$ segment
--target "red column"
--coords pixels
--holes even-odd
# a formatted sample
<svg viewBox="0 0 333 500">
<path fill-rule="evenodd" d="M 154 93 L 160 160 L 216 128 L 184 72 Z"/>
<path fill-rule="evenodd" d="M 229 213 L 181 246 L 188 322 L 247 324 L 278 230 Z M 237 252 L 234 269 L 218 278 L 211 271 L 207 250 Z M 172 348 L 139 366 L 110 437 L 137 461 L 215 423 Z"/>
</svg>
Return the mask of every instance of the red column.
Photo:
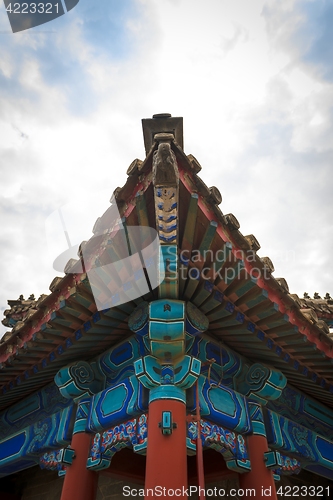
<svg viewBox="0 0 333 500">
<path fill-rule="evenodd" d="M 66 473 L 62 490 L 61 500 L 95 500 L 97 488 L 98 477 L 98 473 L 88 470 L 86 467 L 87 460 L 91 444 L 91 436 L 84 432 L 74 433 L 72 439 L 71 448 L 75 450 L 75 457 L 71 465 L 67 467 Z"/>
<path fill-rule="evenodd" d="M 253 435 L 247 437 L 247 445 L 251 466 L 251 471 L 247 473 L 239 474 L 240 482 L 240 486 L 243 490 L 248 489 L 255 489 L 255 499 L 264 499 L 277 500 L 275 484 L 272 471 L 266 467 L 264 459 L 264 453 L 268 451 L 268 447 L 267 440 L 265 436 L 253 434 Z"/>
<path fill-rule="evenodd" d="M 148 415 L 148 439 L 146 469 L 145 487 L 147 499 L 159 498 L 157 487 L 164 488 L 166 498 L 168 489 L 178 490 L 176 494 L 182 492 L 177 498 L 188 498 L 187 495 L 183 495 L 183 490 L 187 488 L 187 464 L 186 441 L 187 430 L 186 415 L 186 408 L 184 403 L 178 400 L 159 399 L 150 403 Z M 171 435 L 163 435 L 159 424 L 162 420 L 162 411 L 171 411 L 172 415 L 172 421 L 177 424 Z M 156 495 L 150 491 L 146 492 L 150 488 Z"/>
<path fill-rule="evenodd" d="M 204 489 L 205 491 L 205 483 L 203 461 L 203 453 L 201 435 L 201 419 L 200 412 L 199 389 L 199 383 L 197 379 L 196 386 L 196 410 L 197 432 L 196 454 L 197 472 L 198 476 L 199 496 L 199 500 L 205 500 Z"/>
</svg>

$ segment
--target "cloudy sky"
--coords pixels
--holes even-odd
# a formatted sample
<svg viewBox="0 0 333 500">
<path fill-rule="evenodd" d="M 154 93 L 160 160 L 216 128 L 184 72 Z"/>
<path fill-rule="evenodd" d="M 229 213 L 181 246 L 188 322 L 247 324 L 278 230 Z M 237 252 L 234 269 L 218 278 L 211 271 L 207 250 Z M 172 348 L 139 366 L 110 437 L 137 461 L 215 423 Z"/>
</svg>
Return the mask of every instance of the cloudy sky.
<svg viewBox="0 0 333 500">
<path fill-rule="evenodd" d="M 260 256 L 269 256 L 275 265 L 275 277 L 285 277 L 292 293 L 333 293 L 331 258 L 333 242 L 332 168 L 333 164 L 333 2 L 326 0 L 104 0 L 80 0 L 79 4 L 67 14 L 44 25 L 19 33 L 12 34 L 3 1 L 0 5 L 0 212 L 1 223 L 0 244 L 0 308 L 4 310 L 9 299 L 45 293 L 56 272 L 47 249 L 46 226 L 52 213 L 72 201 L 81 214 L 79 228 L 83 239 L 89 239 L 94 219 L 107 208 L 111 192 L 126 181 L 126 169 L 134 158 L 145 159 L 140 119 L 164 112 L 184 117 L 184 147 L 186 154 L 193 154 L 202 165 L 201 176 L 207 185 L 219 187 L 223 198 L 221 208 L 224 213 L 233 213 L 239 220 L 243 234 L 254 234 L 261 244 Z"/>
</svg>

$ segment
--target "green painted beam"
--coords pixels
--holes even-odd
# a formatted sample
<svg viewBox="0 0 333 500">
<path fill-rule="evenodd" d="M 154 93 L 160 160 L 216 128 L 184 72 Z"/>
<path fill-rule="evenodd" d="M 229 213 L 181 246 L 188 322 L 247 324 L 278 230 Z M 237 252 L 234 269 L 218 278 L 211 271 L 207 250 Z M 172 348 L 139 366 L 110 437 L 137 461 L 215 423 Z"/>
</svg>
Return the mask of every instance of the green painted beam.
<svg viewBox="0 0 333 500">
<path fill-rule="evenodd" d="M 224 302 L 224 303 L 214 310 L 208 314 L 207 315 L 208 318 L 210 322 L 210 324 L 221 319 L 229 316 L 234 313 L 234 306 L 232 303 L 228 302 Z"/>
<path fill-rule="evenodd" d="M 214 221 L 210 221 L 198 249 L 198 261 L 193 261 L 193 267 L 189 267 L 188 273 L 186 287 L 184 295 L 185 300 L 191 300 L 192 296 L 196 290 L 199 284 L 200 279 L 202 279 L 201 272 L 204 266 L 206 258 L 206 253 L 210 250 L 217 228 L 217 223 Z M 192 271 L 193 269 L 198 271 Z"/>
<path fill-rule="evenodd" d="M 264 329 L 270 330 L 272 328 L 289 324 L 289 317 L 285 314 L 277 313 L 269 318 L 265 318 L 261 320 L 256 322 L 259 328 Z"/>
<path fill-rule="evenodd" d="M 201 257 L 202 255 L 202 265 L 203 265 L 206 259 L 205 258 L 205 252 L 207 252 L 210 248 L 214 238 L 218 226 L 217 222 L 213 221 L 210 221 L 209 225 L 208 225 L 202 240 L 198 249 Z"/>
<path fill-rule="evenodd" d="M 193 193 L 190 199 L 182 242 L 180 251 L 179 262 L 179 296 L 182 297 L 184 292 L 187 277 L 188 263 L 190 259 L 193 246 L 197 215 L 198 203 L 198 194 Z"/>
<path fill-rule="evenodd" d="M 260 303 L 267 300 L 268 296 L 268 292 L 266 290 L 258 288 L 255 288 L 243 296 L 238 300 L 236 301 L 236 305 L 239 306 L 243 306 L 242 311 L 250 309 Z"/>
<path fill-rule="evenodd" d="M 200 310 L 204 313 L 206 314 L 220 306 L 223 302 L 223 298 L 224 296 L 222 292 L 218 291 L 214 291 L 213 293 L 205 303 L 201 305 Z"/>
<path fill-rule="evenodd" d="M 136 210 L 140 226 L 144 226 L 149 227 L 149 222 L 147 209 L 144 195 L 142 194 L 137 194 L 135 198 L 136 206 Z"/>
<path fill-rule="evenodd" d="M 246 277 L 247 272 L 244 269 L 242 276 L 244 273 L 244 279 L 235 280 L 228 288 L 227 293 L 228 297 L 234 302 L 235 302 L 240 298 L 252 290 L 256 287 L 257 279 L 252 277 Z"/>
<path fill-rule="evenodd" d="M 192 302 L 198 307 L 210 297 L 214 290 L 214 284 L 208 280 L 204 279 L 200 283 L 193 298 L 192 297 Z"/>
<path fill-rule="evenodd" d="M 187 215 L 183 237 L 181 247 L 181 251 L 185 251 L 188 252 L 187 258 L 190 259 L 193 246 L 195 229 L 196 227 L 197 212 L 198 206 L 198 194 L 194 193 L 191 196 L 189 205 Z"/>
<path fill-rule="evenodd" d="M 271 316 L 276 314 L 279 310 L 279 307 L 277 303 L 272 303 L 268 300 L 268 304 L 263 303 L 256 306 L 246 311 L 247 316 L 251 318 L 252 321 L 256 322 L 262 319 L 267 318 Z"/>
</svg>

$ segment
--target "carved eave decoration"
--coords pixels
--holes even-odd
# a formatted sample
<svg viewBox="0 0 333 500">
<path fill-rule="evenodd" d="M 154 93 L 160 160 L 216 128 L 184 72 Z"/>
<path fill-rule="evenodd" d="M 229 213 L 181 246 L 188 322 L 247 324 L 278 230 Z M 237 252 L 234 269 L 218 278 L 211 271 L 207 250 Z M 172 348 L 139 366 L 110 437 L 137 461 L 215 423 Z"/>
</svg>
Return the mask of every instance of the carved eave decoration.
<svg viewBox="0 0 333 500">
<path fill-rule="evenodd" d="M 286 375 L 290 383 L 324 403 L 332 407 L 333 377 L 333 342 L 323 316 L 317 317 L 305 309 L 314 309 L 308 302 L 290 293 L 285 278 L 273 278 L 274 266 L 270 259 L 256 254 L 261 247 L 254 235 L 242 235 L 239 222 L 233 214 L 223 214 L 219 206 L 223 198 L 216 187 L 208 187 L 199 176 L 201 166 L 194 156 L 184 154 L 182 142 L 182 119 L 169 117 L 165 113 L 143 121 L 147 157 L 143 160 L 135 159 L 127 169 L 128 178 L 124 186 L 115 190 L 110 200 L 117 205 L 124 223 L 129 226 L 142 225 L 156 228 L 154 192 L 159 181 L 153 186 L 154 160 L 162 143 L 169 145 L 170 157 L 175 158 L 178 170 L 179 204 L 177 237 L 180 251 L 184 248 L 190 252 L 207 246 L 214 255 L 222 249 L 230 256 L 243 279 L 226 283 L 222 280 L 202 279 L 190 285 L 184 281 L 179 283 L 179 298 L 192 302 L 207 315 L 211 315 L 209 335 L 254 361 L 262 361 L 276 367 Z M 102 263 L 107 253 L 108 241 L 113 232 L 112 204 L 96 222 L 93 229 L 94 236 L 81 244 L 77 260 L 70 260 L 65 268 L 66 276 L 52 280 L 49 295 L 38 300 L 34 311 L 11 332 L 0 345 L 0 373 L 1 409 L 50 382 L 61 367 L 73 361 L 89 359 L 118 343 L 131 333 L 127 326 L 128 317 L 142 299 L 98 313 L 86 273 L 82 272 L 82 249 L 92 257 L 90 263 L 84 260 L 85 271 L 96 261 Z M 208 267 L 213 263 L 189 260 L 188 269 Z M 149 293 L 145 300 L 157 299 L 157 292 Z M 191 216 L 195 222 L 192 229 Z"/>
</svg>

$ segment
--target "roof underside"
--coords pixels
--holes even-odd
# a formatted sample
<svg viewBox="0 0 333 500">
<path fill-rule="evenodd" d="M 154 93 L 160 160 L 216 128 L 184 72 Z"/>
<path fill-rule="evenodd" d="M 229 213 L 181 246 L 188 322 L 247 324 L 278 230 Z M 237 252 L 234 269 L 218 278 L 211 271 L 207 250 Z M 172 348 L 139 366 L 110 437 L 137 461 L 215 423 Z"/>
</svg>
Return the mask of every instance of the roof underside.
<svg viewBox="0 0 333 500">
<path fill-rule="evenodd" d="M 240 233 L 237 219 L 231 214 L 223 215 L 219 208 L 220 196 L 216 188 L 208 188 L 197 174 L 201 167 L 192 155 L 187 156 L 175 142 L 171 145 L 176 156 L 180 175 L 179 208 L 179 251 L 182 258 L 185 252 L 191 259 L 184 276 L 179 275 L 179 299 L 190 301 L 209 317 L 210 325 L 208 334 L 250 359 L 274 366 L 285 374 L 289 382 L 311 396 L 333 408 L 333 342 L 325 325 L 307 311 L 302 312 L 306 305 L 294 295 L 290 295 L 285 280 L 272 277 L 272 266 L 269 259 L 261 258 L 255 252 L 261 247 L 252 235 L 245 237 Z M 89 359 L 117 344 L 131 334 L 127 324 L 128 317 L 142 298 L 102 311 L 98 311 L 86 274 L 79 272 L 81 263 L 71 261 L 66 268 L 67 274 L 62 278 L 53 281 L 51 294 L 36 302 L 32 314 L 19 324 L 0 346 L 0 382 L 2 394 L 0 408 L 4 408 L 50 382 L 61 367 L 79 359 Z M 124 187 L 115 191 L 118 208 L 127 226 L 144 225 L 155 227 L 155 209 L 152 182 L 152 156 L 156 145 L 154 141 L 145 161 L 135 160 L 128 169 L 128 179 Z M 109 209 L 96 222 L 94 231 L 97 236 L 85 243 L 85 248 L 99 265 L 108 260 L 108 244 L 112 230 L 111 210 Z M 145 295 L 144 299 L 150 301 L 158 298 L 156 289 Z M 194 273 L 193 268 L 199 272 L 200 279 L 192 279 Z M 234 269 L 237 273 L 226 275 L 226 269 Z M 214 265 L 221 273 L 213 276 Z"/>
</svg>

